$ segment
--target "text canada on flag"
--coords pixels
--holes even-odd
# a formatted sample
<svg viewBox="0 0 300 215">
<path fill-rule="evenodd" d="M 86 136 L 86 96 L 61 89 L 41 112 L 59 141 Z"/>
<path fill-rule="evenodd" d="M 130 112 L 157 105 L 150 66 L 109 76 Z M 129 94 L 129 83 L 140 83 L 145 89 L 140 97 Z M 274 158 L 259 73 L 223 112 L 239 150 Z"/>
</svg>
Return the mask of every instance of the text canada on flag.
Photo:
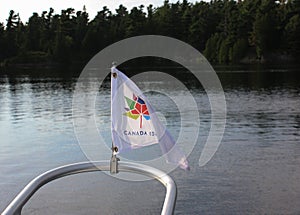
<svg viewBox="0 0 300 215">
<path fill-rule="evenodd" d="M 167 162 L 177 165 L 184 169 L 189 169 L 188 163 L 186 158 L 182 151 L 178 147 L 170 134 L 163 124 L 160 121 L 150 103 L 133 81 L 115 67 L 111 67 L 111 108 L 112 126 L 111 124 L 113 147 L 118 150 L 115 150 L 115 153 L 121 153 L 129 149 L 134 149 L 147 146 L 154 144 L 159 144 L 163 155 L 166 154 Z"/>
</svg>

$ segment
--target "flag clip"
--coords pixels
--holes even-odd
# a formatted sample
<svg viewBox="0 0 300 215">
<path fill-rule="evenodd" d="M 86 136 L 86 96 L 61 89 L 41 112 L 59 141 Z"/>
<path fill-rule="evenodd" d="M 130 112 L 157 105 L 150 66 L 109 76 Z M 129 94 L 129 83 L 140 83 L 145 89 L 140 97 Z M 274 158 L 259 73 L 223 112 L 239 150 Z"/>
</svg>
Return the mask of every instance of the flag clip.
<svg viewBox="0 0 300 215">
<path fill-rule="evenodd" d="M 110 173 L 113 174 L 117 174 L 119 172 L 118 167 L 118 161 L 119 161 L 121 160 L 117 157 L 115 156 L 117 155 L 113 154 L 112 155 L 110 162 Z"/>
</svg>

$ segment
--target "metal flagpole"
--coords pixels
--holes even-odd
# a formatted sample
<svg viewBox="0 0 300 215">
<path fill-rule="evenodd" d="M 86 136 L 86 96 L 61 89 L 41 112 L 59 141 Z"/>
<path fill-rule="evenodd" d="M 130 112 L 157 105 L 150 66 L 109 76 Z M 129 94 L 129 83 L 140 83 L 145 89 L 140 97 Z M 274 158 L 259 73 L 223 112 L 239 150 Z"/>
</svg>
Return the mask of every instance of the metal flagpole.
<svg viewBox="0 0 300 215">
<path fill-rule="evenodd" d="M 118 161 L 120 161 L 120 159 L 116 156 L 118 152 L 118 147 L 116 147 L 112 140 L 112 146 L 111 151 L 112 149 L 112 154 L 110 162 L 110 173 L 113 174 L 117 174 L 119 172 L 118 167 Z M 112 83 L 111 86 L 111 129 L 112 127 L 112 96 Z M 117 78 L 117 73 L 113 72 L 112 71 L 111 78 Z M 112 68 L 115 68 L 116 66 L 116 62 L 112 62 Z"/>
</svg>

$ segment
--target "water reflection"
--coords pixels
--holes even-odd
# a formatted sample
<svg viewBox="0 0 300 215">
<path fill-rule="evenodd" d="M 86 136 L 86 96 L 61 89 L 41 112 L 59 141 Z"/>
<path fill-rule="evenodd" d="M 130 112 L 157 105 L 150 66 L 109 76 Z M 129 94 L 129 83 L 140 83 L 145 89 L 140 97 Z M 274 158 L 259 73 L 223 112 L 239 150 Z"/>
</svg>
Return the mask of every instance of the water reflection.
<svg viewBox="0 0 300 215">
<path fill-rule="evenodd" d="M 192 168 L 191 172 L 187 173 L 177 170 L 172 173 L 179 187 L 180 192 L 176 209 L 179 214 L 220 213 L 228 214 L 255 213 L 294 213 L 299 212 L 300 149 L 300 83 L 299 75 L 292 72 L 273 72 L 260 73 L 250 72 L 220 72 L 219 76 L 224 88 L 228 108 L 226 129 L 222 143 L 217 153 L 209 164 L 203 168 L 197 167 L 197 161 L 208 134 L 210 126 L 210 105 L 207 97 L 199 83 L 181 73 L 178 77 L 188 84 L 199 108 L 200 120 L 200 132 L 197 146 L 189 158 Z M 76 78 L 38 77 L 22 76 L 14 77 L 2 76 L 0 80 L 0 186 L 0 211 L 29 180 L 38 174 L 51 168 L 64 164 L 86 160 L 77 142 L 72 123 L 72 99 Z M 86 116 L 95 115 L 99 132 L 110 145 L 110 97 L 109 82 L 105 82 L 98 92 L 89 92 L 87 85 L 82 85 L 82 109 L 78 110 L 76 117 L 80 118 L 84 124 Z M 176 138 L 180 124 L 180 116 L 177 109 L 168 110 L 172 104 L 171 100 L 161 105 L 160 100 L 165 99 L 162 94 L 149 92 L 147 96 L 153 102 L 153 106 L 163 114 L 165 122 Z M 86 112 L 85 107 L 87 96 L 97 93 L 94 112 Z M 189 122 L 185 132 L 193 132 L 194 122 Z M 96 151 L 100 159 L 106 159 L 104 155 L 109 155 L 109 151 L 103 153 Z M 181 95 L 166 84 L 164 86 L 170 93 Z M 87 84 L 98 86 L 97 82 L 91 78 Z M 194 114 L 187 106 L 187 110 L 182 110 L 184 114 Z M 148 202 L 148 196 L 141 197 L 141 201 Z M 143 86 L 151 85 L 151 82 L 145 82 Z M 105 207 L 113 207 L 109 201 Z M 130 212 L 130 206 L 122 208 Z M 126 185 L 130 190 L 133 185 Z M 145 155 L 145 150 L 139 153 Z"/>
</svg>

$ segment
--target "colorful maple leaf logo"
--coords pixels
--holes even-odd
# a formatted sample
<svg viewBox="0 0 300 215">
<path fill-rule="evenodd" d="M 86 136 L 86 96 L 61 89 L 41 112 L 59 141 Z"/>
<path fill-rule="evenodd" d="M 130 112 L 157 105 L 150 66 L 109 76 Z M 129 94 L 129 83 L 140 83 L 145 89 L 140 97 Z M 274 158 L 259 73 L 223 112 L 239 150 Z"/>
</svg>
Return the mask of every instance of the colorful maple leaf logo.
<svg viewBox="0 0 300 215">
<path fill-rule="evenodd" d="M 145 118 L 146 120 L 150 120 L 150 115 L 148 111 L 148 109 L 145 103 L 141 98 L 136 96 L 133 93 L 133 99 L 127 98 L 129 97 L 124 96 L 128 106 L 129 107 L 124 109 L 127 111 L 124 115 L 135 120 L 137 120 L 139 117 L 140 119 L 140 128 L 142 128 L 142 119 Z"/>
</svg>

